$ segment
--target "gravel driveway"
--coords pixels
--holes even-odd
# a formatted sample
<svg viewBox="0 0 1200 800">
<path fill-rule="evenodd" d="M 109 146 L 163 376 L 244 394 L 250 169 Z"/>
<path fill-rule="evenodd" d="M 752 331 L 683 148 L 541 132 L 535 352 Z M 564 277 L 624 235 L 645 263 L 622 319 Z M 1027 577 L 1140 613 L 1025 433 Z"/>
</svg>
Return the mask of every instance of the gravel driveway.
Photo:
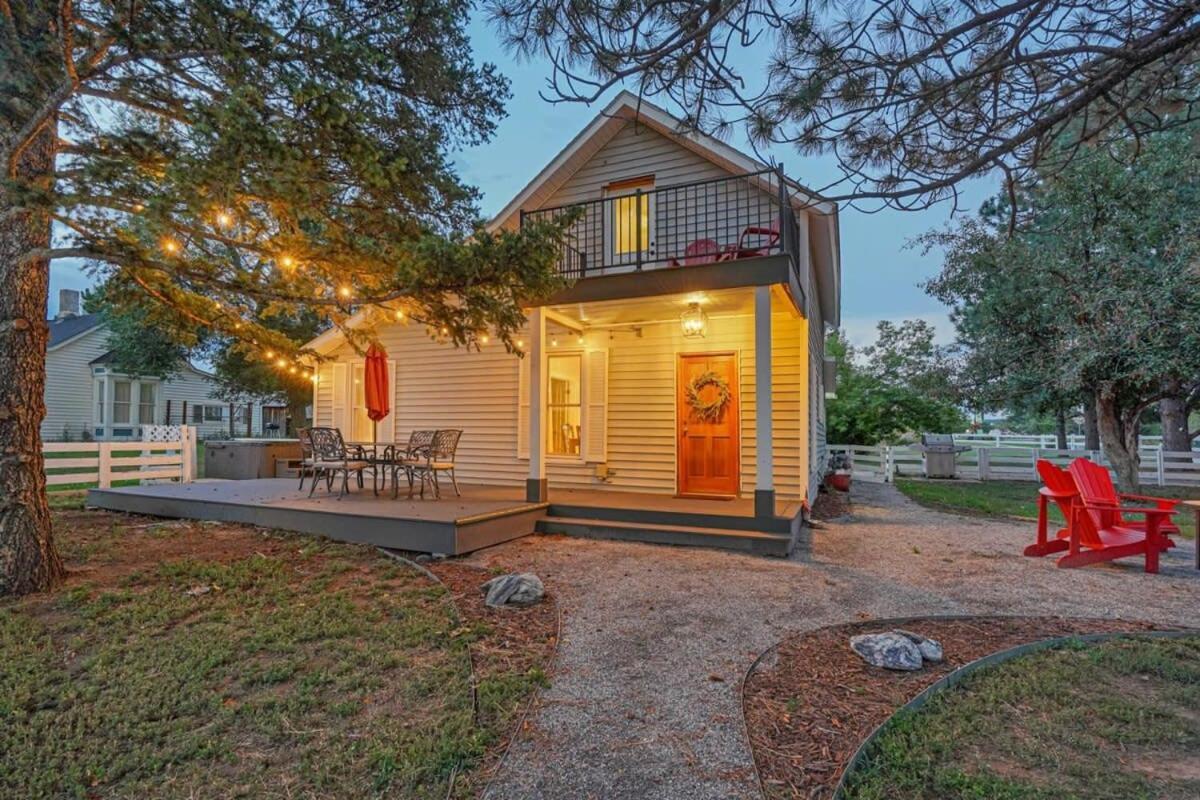
<svg viewBox="0 0 1200 800">
<path fill-rule="evenodd" d="M 743 730 L 737 686 L 755 656 L 787 634 L 854 619 L 945 613 L 1030 613 L 1117 617 L 1200 625 L 1200 573 L 1192 571 L 1193 547 L 1187 542 L 1164 556 L 1159 576 L 1144 576 L 1138 559 L 1075 570 L 1057 570 L 1052 559 L 1026 559 L 1019 552 L 1034 536 L 1034 524 L 965 517 L 927 510 L 909 501 L 891 486 L 857 483 L 851 515 L 817 529 L 811 557 L 777 560 L 697 549 L 535 536 L 477 553 L 470 559 L 488 565 L 536 571 L 557 594 L 564 615 L 557 671 L 488 795 L 495 798 L 759 798 Z"/>
</svg>

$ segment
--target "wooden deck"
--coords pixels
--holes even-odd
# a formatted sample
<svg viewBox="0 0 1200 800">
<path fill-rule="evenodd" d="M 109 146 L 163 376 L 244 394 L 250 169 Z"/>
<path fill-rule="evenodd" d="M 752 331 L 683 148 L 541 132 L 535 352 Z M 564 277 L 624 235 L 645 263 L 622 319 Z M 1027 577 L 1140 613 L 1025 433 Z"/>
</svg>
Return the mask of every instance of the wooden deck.
<svg viewBox="0 0 1200 800">
<path fill-rule="evenodd" d="M 719 547 L 771 555 L 787 555 L 796 544 L 801 533 L 799 506 L 781 503 L 773 519 L 755 518 L 752 499 L 717 501 L 624 492 L 553 489 L 548 503 L 526 503 L 522 487 L 462 486 L 461 498 L 447 491 L 440 500 L 392 498 L 389 491 L 376 497 L 369 488 L 356 490 L 341 499 L 320 487 L 311 499 L 293 479 L 205 480 L 188 484 L 171 483 L 89 490 L 87 504 L 95 508 L 165 517 L 238 522 L 411 551 L 458 555 L 540 531 L 595 538 L 613 538 L 656 543 Z"/>
</svg>

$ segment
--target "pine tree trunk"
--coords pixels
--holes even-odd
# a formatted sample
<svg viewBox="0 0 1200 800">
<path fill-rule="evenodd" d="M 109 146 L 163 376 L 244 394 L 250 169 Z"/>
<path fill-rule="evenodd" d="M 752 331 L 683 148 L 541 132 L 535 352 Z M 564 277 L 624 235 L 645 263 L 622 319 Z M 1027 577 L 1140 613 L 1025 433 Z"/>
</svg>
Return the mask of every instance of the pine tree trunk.
<svg viewBox="0 0 1200 800">
<path fill-rule="evenodd" d="M 1066 411 L 1060 407 L 1055 411 L 1055 426 L 1056 442 L 1058 450 L 1064 450 L 1068 449 Z"/>
<path fill-rule="evenodd" d="M 1085 449 L 1092 451 L 1101 450 L 1100 438 L 1096 408 L 1095 397 L 1089 394 L 1083 405 Z"/>
<path fill-rule="evenodd" d="M 1164 387 L 1166 394 L 1159 402 L 1159 411 L 1162 425 L 1163 441 L 1163 449 L 1170 452 L 1184 452 L 1192 450 L 1188 427 L 1188 418 L 1182 382 L 1178 380 L 1172 380 Z"/>
<path fill-rule="evenodd" d="M 48 331 L 46 319 L 49 266 L 47 258 L 28 260 L 27 253 L 50 245 L 50 221 L 45 213 L 13 210 L 14 198 L 0 187 L 0 319 L 0 596 L 25 594 L 48 589 L 65 574 L 53 543 L 41 448 L 40 425 L 44 416 L 45 359 Z M 54 165 L 55 126 L 48 126 L 22 154 L 17 165 L 17 179 L 29 181 L 48 180 Z"/>
<path fill-rule="evenodd" d="M 1121 488 L 1126 491 L 1136 491 L 1139 485 L 1138 422 L 1140 410 L 1124 409 L 1111 389 L 1103 388 L 1097 392 L 1096 407 L 1101 444 L 1104 454 L 1115 471 Z"/>
</svg>

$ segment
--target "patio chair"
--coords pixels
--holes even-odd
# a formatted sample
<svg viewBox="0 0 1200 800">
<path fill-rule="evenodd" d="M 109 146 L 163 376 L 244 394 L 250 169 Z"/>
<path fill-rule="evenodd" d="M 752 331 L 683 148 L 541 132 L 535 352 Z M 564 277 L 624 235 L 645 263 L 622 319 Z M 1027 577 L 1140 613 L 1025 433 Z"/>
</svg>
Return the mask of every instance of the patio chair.
<svg viewBox="0 0 1200 800">
<path fill-rule="evenodd" d="M 333 479 L 340 473 L 342 480 L 338 496 L 339 501 L 347 492 L 350 473 L 356 473 L 359 489 L 364 487 L 363 472 L 368 469 L 375 469 L 376 465 L 364 459 L 358 458 L 348 450 L 340 431 L 335 428 L 315 427 L 310 430 L 313 452 L 313 477 L 309 493 L 311 497 L 318 481 L 322 476 L 326 478 L 327 488 L 331 489 Z M 376 496 L 378 494 L 377 481 L 372 481 Z"/>
<path fill-rule="evenodd" d="M 457 447 L 463 430 L 453 429 L 437 430 L 432 443 L 428 449 L 425 461 L 412 467 L 409 474 L 421 480 L 421 495 L 423 499 L 426 485 L 431 486 L 435 498 L 440 498 L 440 490 L 439 473 L 449 473 L 456 496 L 461 496 L 455 474 L 455 460 Z M 413 489 L 410 476 L 410 497 Z"/>
<path fill-rule="evenodd" d="M 668 266 L 691 266 L 705 264 L 725 260 L 730 257 L 731 249 L 727 247 L 723 249 L 717 241 L 710 239 L 699 239 L 691 242 L 686 246 L 682 260 L 673 258 L 668 262 Z"/>
<path fill-rule="evenodd" d="M 1153 574 L 1158 572 L 1160 552 L 1168 546 L 1159 531 L 1163 522 L 1168 522 L 1175 511 L 1161 508 L 1125 507 L 1090 502 L 1084 487 L 1092 485 L 1096 471 L 1105 469 L 1082 458 L 1074 460 L 1068 469 L 1080 493 L 1071 506 L 1067 553 L 1059 558 L 1055 565 L 1061 568 L 1073 568 L 1129 556 L 1142 555 L 1145 561 L 1145 572 Z M 1136 528 L 1116 522 L 1122 513 L 1144 515 L 1146 519 L 1143 528 Z"/>
<path fill-rule="evenodd" d="M 738 243 L 733 253 L 733 258 L 740 259 L 766 255 L 776 248 L 780 240 L 780 222 L 777 217 L 768 227 L 753 225 L 746 227 L 739 236 Z"/>
<path fill-rule="evenodd" d="M 408 443 L 403 450 L 397 448 L 393 455 L 391 465 L 391 474 L 393 486 L 393 498 L 397 497 L 399 488 L 398 473 L 403 470 L 408 478 L 409 488 L 409 494 L 411 498 L 414 480 L 413 475 L 414 469 L 428 460 L 428 451 L 433 443 L 437 430 L 411 430 Z"/>
<path fill-rule="evenodd" d="M 1115 525 L 1138 529 L 1145 529 L 1147 522 L 1141 519 L 1128 520 L 1119 508 L 1124 500 L 1144 504 L 1152 504 L 1155 508 L 1166 511 L 1174 510 L 1181 500 L 1118 492 L 1107 469 L 1085 458 L 1078 458 L 1075 462 L 1082 462 L 1077 470 L 1072 470 L 1080 495 L 1085 502 L 1095 506 L 1112 506 L 1112 511 L 1102 513 L 1102 524 Z M 1163 518 L 1158 531 L 1165 536 L 1166 547 L 1174 547 L 1175 543 L 1169 537 L 1180 533 L 1179 527 L 1168 518 Z"/>
<path fill-rule="evenodd" d="M 315 478 L 313 465 L 314 461 L 312 439 L 310 429 L 306 428 L 297 428 L 297 436 L 299 440 L 301 455 L 301 459 L 299 465 L 299 482 L 298 491 L 303 489 L 304 480 L 306 475 L 314 475 L 314 482 Z"/>
<path fill-rule="evenodd" d="M 1025 548 L 1024 555 L 1039 557 L 1069 549 L 1069 527 L 1060 528 L 1052 540 L 1048 534 L 1049 519 L 1048 514 L 1050 501 L 1057 506 L 1064 520 L 1070 522 L 1073 511 L 1073 505 L 1078 497 L 1079 493 L 1074 479 L 1068 471 L 1045 459 L 1039 459 L 1036 463 L 1037 472 L 1045 485 L 1038 490 L 1038 508 L 1037 541 Z"/>
</svg>

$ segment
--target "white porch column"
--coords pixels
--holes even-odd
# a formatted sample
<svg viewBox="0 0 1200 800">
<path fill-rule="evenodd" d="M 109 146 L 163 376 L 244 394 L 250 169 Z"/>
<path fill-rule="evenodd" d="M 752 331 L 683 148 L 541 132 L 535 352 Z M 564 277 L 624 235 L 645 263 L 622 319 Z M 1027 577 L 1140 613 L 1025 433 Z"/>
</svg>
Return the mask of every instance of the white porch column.
<svg viewBox="0 0 1200 800">
<path fill-rule="evenodd" d="M 756 460 L 755 515 L 759 517 L 773 517 L 775 513 L 775 496 L 773 478 L 772 335 L 771 286 L 756 286 L 755 290 L 754 315 L 755 342 Z"/>
<path fill-rule="evenodd" d="M 546 310 L 537 306 L 530 313 L 530 347 L 525 357 L 530 359 L 528 374 L 530 382 L 528 393 L 530 403 L 529 412 L 529 474 L 527 480 L 527 502 L 546 502 L 548 497 L 546 466 L 547 429 L 546 424 L 546 393 L 548 362 L 546 343 Z"/>
</svg>

